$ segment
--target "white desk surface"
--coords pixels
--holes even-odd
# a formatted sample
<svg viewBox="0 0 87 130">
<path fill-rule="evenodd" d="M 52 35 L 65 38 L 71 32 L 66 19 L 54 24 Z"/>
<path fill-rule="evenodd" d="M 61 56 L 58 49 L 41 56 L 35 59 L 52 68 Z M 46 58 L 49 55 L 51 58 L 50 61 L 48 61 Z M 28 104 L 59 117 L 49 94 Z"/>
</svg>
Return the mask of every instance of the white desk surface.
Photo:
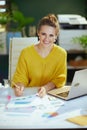
<svg viewBox="0 0 87 130">
<path fill-rule="evenodd" d="M 70 128 L 70 129 L 73 128 L 87 128 L 87 126 L 83 126 L 85 127 L 79 125 L 73 124 L 75 123 L 71 123 L 65 120 L 67 119 L 67 118 L 81 114 L 85 110 L 87 110 L 87 96 L 81 96 L 83 97 L 76 98 L 68 101 L 64 101 L 64 105 L 62 106 L 58 109 L 58 114 L 59 112 L 58 116 L 51 118 L 48 119 L 48 118 L 43 119 L 37 115 L 39 114 L 37 112 L 35 116 L 34 114 L 34 118 L 35 119 L 31 120 L 31 116 L 27 115 L 8 115 L 7 113 L 7 116 L 0 105 L 0 129 L 4 128 L 5 129 L 24 129 L 22 128 L 27 129 L 61 129 L 59 128 L 63 129 Z M 37 92 L 37 89 L 33 88 L 28 88 L 30 89 L 26 89 L 24 95 L 33 94 Z M 14 96 L 14 93 L 12 89 L 9 90 L 11 95 Z"/>
</svg>

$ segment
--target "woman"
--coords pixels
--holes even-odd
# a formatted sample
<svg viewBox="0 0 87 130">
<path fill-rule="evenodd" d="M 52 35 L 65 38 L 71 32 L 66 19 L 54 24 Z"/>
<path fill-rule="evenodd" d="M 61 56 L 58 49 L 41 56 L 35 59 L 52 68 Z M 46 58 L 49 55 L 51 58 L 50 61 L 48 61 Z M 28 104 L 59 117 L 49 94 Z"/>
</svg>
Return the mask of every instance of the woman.
<svg viewBox="0 0 87 130">
<path fill-rule="evenodd" d="M 16 71 L 13 77 L 13 85 L 16 97 L 17 96 L 21 96 L 23 93 L 25 87 L 35 87 L 35 86 L 39 87 L 38 94 L 41 97 L 43 97 L 48 91 L 57 87 L 63 87 L 66 81 L 67 69 L 67 64 L 66 66 L 67 60 L 67 55 L 66 51 L 62 48 L 55 44 L 54 44 L 59 34 L 59 26 L 57 17 L 53 14 L 49 14 L 41 19 L 38 25 L 37 29 L 37 33 L 39 40 L 38 44 L 32 45 L 22 50 L 21 54 L 19 58 L 18 64 L 16 70 Z"/>
</svg>

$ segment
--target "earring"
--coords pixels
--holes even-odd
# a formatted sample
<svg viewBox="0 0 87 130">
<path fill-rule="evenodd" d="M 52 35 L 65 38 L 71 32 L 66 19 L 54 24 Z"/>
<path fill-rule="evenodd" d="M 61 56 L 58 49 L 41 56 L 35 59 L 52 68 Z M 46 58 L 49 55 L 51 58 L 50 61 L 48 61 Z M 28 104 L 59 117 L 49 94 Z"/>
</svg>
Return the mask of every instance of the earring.
<svg viewBox="0 0 87 130">
<path fill-rule="evenodd" d="M 57 39 L 55 39 L 54 42 L 55 43 Z"/>
<path fill-rule="evenodd" d="M 38 40 L 40 40 L 40 37 L 38 35 Z"/>
</svg>

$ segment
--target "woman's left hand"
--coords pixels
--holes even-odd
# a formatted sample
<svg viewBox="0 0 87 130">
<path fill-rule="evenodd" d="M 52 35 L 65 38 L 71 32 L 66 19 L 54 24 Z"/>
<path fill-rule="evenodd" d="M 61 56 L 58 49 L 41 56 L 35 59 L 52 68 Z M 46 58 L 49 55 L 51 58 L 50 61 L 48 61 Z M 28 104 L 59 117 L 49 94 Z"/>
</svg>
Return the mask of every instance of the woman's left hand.
<svg viewBox="0 0 87 130">
<path fill-rule="evenodd" d="M 46 88 L 42 86 L 42 87 L 39 88 L 38 92 L 38 96 L 42 98 L 43 97 L 46 95 Z"/>
</svg>

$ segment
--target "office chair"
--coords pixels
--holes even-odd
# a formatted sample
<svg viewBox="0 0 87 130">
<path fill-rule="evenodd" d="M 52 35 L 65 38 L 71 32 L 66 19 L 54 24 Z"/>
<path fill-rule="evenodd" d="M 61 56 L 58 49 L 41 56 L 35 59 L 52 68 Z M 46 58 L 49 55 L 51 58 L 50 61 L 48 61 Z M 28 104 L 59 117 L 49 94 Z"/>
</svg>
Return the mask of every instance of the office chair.
<svg viewBox="0 0 87 130">
<path fill-rule="evenodd" d="M 11 81 L 16 68 L 16 67 L 20 53 L 22 49 L 33 44 L 37 44 L 38 42 L 38 38 L 36 37 L 23 37 L 19 38 L 15 37 L 17 38 L 12 38 L 10 39 L 9 52 L 9 67 L 8 76 L 8 80 Z"/>
</svg>

